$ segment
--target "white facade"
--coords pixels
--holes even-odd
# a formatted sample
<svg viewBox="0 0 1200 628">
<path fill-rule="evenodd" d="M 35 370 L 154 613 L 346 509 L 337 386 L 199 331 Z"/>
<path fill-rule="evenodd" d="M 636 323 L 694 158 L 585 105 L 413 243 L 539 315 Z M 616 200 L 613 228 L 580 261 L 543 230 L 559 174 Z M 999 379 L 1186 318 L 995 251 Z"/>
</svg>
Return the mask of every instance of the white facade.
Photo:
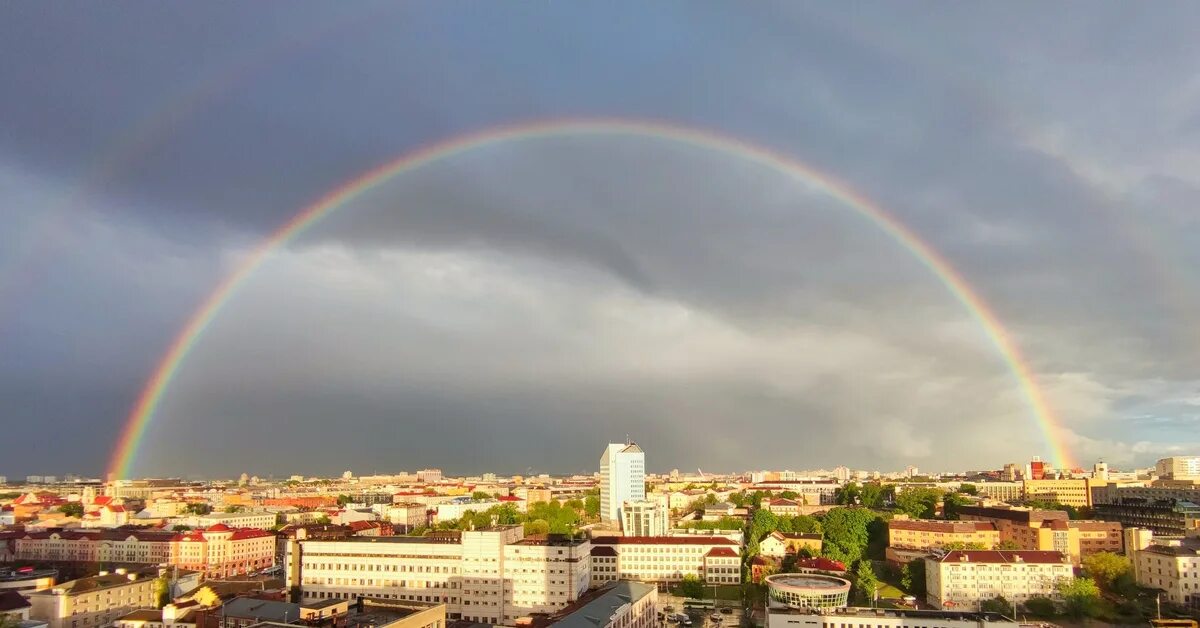
<svg viewBox="0 0 1200 628">
<path fill-rule="evenodd" d="M 626 502 L 637 502 L 645 500 L 645 454 L 637 444 L 612 443 L 607 446 L 600 461 L 601 518 L 612 523 L 620 523 L 622 519 L 620 514 L 621 506 Z"/>
<path fill-rule="evenodd" d="M 213 513 L 206 515 L 196 515 L 174 518 L 169 521 L 169 526 L 184 525 L 194 528 L 206 528 L 220 524 L 233 528 L 251 528 L 268 530 L 277 524 L 277 514 L 269 512 Z"/>
<path fill-rule="evenodd" d="M 658 501 L 625 502 L 622 508 L 622 530 L 624 534 L 631 536 L 666 536 L 669 527 L 667 511 Z"/>
<path fill-rule="evenodd" d="M 522 526 L 516 525 L 420 537 L 362 537 L 334 540 L 308 540 L 289 543 L 287 553 L 287 585 L 301 587 L 303 602 L 361 596 L 446 604 L 449 619 L 464 619 L 493 624 L 512 625 L 517 618 L 533 613 L 552 613 L 566 607 L 588 589 L 590 581 L 590 542 L 524 537 Z"/>
<path fill-rule="evenodd" d="M 1022 603 L 1033 597 L 1058 598 L 1056 587 L 1060 581 L 1074 579 L 1073 568 L 1068 557 L 1060 552 L 1038 551 L 965 550 L 948 552 L 943 558 L 929 557 L 925 558 L 927 602 L 936 609 L 976 610 L 981 601 L 1001 596 L 1015 603 Z"/>
<path fill-rule="evenodd" d="M 722 537 L 597 537 L 592 540 L 591 558 L 592 584 L 597 585 L 616 580 L 636 580 L 646 582 L 678 582 L 688 575 L 693 575 L 710 584 L 736 584 L 740 582 L 740 548 L 738 544 Z"/>
</svg>

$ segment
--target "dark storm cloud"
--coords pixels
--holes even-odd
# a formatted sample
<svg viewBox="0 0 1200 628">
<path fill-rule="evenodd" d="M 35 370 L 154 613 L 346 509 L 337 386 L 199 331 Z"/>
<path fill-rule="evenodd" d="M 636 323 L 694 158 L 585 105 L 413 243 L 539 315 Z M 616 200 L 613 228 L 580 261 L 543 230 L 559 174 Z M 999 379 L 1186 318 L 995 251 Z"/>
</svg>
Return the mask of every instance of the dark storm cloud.
<svg viewBox="0 0 1200 628">
<path fill-rule="evenodd" d="M 740 135 L 829 171 L 885 206 L 950 260 L 1007 323 L 1068 423 L 1080 455 L 1143 463 L 1183 430 L 1140 432 L 1135 416 L 1182 416 L 1198 370 L 1190 324 L 1198 302 L 1194 272 L 1195 136 L 1196 87 L 1191 6 L 1132 14 L 1122 5 L 991 7 L 967 5 L 898 14 L 895 5 L 737 7 L 712 4 L 480 6 L 298 3 L 283 12 L 264 6 L 144 4 L 73 6 L 17 5 L 2 9 L 0 79 L 16 96 L 0 100 L 0 163 L 17 192 L 4 192 L 17 253 L 0 252 L 0 374 L 13 383 L 3 399 L 8 416 L 27 423 L 51 415 L 70 428 L 119 425 L 118 399 L 128 399 L 194 305 L 255 241 L 341 182 L 428 142 L 502 123 L 580 114 L 665 119 Z M 172 442 L 217 439 L 234 424 L 255 432 L 225 454 L 187 461 L 188 469 L 222 473 L 260 448 L 248 470 L 297 471 L 271 444 L 306 453 L 344 422 L 395 438 L 340 442 L 326 472 L 357 456 L 383 469 L 421 466 L 460 456 L 485 467 L 522 471 L 521 458 L 564 470 L 606 438 L 641 432 L 664 464 L 689 468 L 698 457 L 727 466 L 891 465 L 914 459 L 962 465 L 977 458 L 946 444 L 982 440 L 997 463 L 1042 447 L 1035 433 L 1008 444 L 991 426 L 1030 420 L 1009 376 L 965 311 L 919 264 L 868 222 L 800 184 L 737 159 L 647 140 L 563 138 L 480 149 L 410 173 L 324 221 L 274 259 L 219 319 L 176 385 L 152 438 L 164 446 L 146 469 L 168 471 Z M 841 454 L 768 436 L 797 425 L 821 430 Z M 469 454 L 410 443 L 454 441 L 465 425 Z M 739 441 L 732 416 L 756 427 L 755 448 Z M 868 428 L 887 435 L 892 451 L 861 437 Z"/>
</svg>

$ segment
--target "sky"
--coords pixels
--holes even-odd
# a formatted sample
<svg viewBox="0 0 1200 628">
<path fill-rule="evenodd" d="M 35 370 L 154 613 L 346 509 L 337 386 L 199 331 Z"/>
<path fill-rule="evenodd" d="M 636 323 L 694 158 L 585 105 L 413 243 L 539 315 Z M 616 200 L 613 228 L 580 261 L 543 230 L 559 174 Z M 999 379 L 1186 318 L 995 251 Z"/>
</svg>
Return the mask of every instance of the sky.
<svg viewBox="0 0 1200 628">
<path fill-rule="evenodd" d="M 311 203 L 371 169 L 429 145 L 503 126 L 582 118 L 637 120 L 720 134 L 801 162 L 869 198 L 950 263 L 1001 321 L 1061 424 L 1058 436 L 1077 463 L 1133 468 L 1174 453 L 1200 453 L 1200 209 L 1200 5 L 1173 1 L 1146 8 L 1117 2 L 1004 3 L 428 2 L 132 3 L 8 3 L 0 11 L 0 360 L 1 474 L 103 474 L 139 395 L 188 319 L 263 240 Z M 138 476 L 220 476 L 395 472 L 436 466 L 450 473 L 592 472 L 606 443 L 632 438 L 645 448 L 650 471 L 851 468 L 987 469 L 1054 453 L 1012 371 L 979 322 L 927 267 L 876 223 L 806 180 L 748 158 L 744 151 L 694 146 L 651 133 L 561 133 L 476 145 L 392 177 L 271 251 L 202 333 L 163 395 L 132 466 Z"/>
</svg>

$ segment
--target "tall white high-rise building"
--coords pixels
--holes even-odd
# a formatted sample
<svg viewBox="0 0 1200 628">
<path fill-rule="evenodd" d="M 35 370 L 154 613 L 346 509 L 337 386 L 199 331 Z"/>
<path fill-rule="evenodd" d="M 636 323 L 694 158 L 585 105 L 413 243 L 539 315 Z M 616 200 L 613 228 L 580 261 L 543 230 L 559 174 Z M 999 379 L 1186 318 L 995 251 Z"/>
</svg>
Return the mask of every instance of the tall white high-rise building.
<svg viewBox="0 0 1200 628">
<path fill-rule="evenodd" d="M 600 483 L 601 517 L 608 522 L 618 523 L 622 522 L 621 507 L 626 502 L 639 502 L 645 500 L 645 454 L 639 446 L 633 443 L 612 443 L 607 446 L 600 460 Z"/>
</svg>

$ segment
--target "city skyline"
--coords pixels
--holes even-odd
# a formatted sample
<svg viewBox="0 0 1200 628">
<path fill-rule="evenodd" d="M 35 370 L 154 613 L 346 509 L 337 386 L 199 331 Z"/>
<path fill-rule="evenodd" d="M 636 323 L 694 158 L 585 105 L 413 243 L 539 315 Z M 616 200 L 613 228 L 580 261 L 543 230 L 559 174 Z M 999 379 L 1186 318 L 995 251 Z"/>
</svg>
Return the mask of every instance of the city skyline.
<svg viewBox="0 0 1200 628">
<path fill-rule="evenodd" d="M 630 434 L 654 453 L 654 468 L 995 468 L 1035 457 L 1085 468 L 1100 459 L 1127 470 L 1200 448 L 1200 351 L 1194 320 L 1200 308 L 1200 180 L 1188 165 L 1200 160 L 1197 6 L 1177 4 L 1131 18 L 1123 7 L 1026 4 L 918 12 L 880 2 L 868 10 L 822 4 L 681 5 L 397 6 L 301 2 L 294 6 L 10 5 L 0 10 L 0 81 L 17 87 L 0 104 L 0 406 L 8 443 L 0 473 L 14 477 L 60 470 L 98 477 L 334 473 L 349 468 L 588 471 L 597 446 Z"/>
</svg>

